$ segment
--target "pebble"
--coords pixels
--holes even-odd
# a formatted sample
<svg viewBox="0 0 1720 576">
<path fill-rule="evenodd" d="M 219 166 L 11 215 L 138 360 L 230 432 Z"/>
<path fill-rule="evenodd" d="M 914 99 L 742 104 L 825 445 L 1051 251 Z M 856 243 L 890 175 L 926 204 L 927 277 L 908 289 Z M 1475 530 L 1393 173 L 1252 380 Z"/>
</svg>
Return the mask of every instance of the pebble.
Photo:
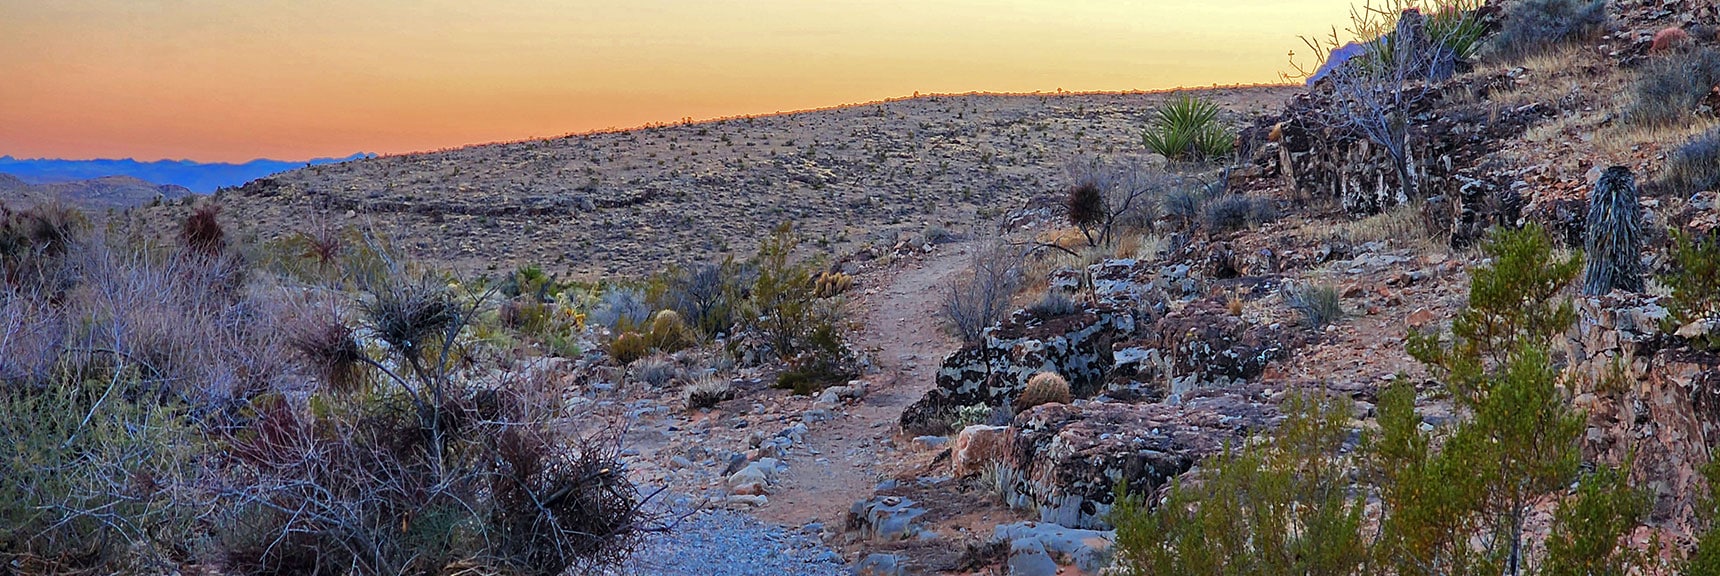
<svg viewBox="0 0 1720 576">
<path fill-rule="evenodd" d="M 827 547 L 814 536 L 803 535 L 765 524 L 742 513 L 719 510 L 696 515 L 676 526 L 671 532 L 648 539 L 618 574 L 633 576 L 746 576 L 772 574 L 818 576 L 846 576 L 848 572 L 840 555 Z"/>
</svg>

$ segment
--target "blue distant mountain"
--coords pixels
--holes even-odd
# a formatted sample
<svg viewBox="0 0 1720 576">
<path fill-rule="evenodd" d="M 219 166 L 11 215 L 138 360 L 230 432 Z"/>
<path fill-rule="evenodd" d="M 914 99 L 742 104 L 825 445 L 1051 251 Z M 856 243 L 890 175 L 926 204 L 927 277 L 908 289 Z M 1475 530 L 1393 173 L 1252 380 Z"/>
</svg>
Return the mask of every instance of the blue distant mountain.
<svg viewBox="0 0 1720 576">
<path fill-rule="evenodd" d="M 375 157 L 374 153 L 359 153 L 343 158 L 320 158 L 299 162 L 258 159 L 240 164 L 224 163 L 201 163 L 187 160 L 143 162 L 131 159 L 64 160 L 60 159 L 16 159 L 10 156 L 0 156 L 0 173 L 10 174 L 29 184 L 47 184 L 87 180 L 111 176 L 128 176 L 159 185 L 177 185 L 198 193 L 210 193 L 221 187 L 238 186 L 255 179 L 310 165 L 328 164 Z"/>
</svg>

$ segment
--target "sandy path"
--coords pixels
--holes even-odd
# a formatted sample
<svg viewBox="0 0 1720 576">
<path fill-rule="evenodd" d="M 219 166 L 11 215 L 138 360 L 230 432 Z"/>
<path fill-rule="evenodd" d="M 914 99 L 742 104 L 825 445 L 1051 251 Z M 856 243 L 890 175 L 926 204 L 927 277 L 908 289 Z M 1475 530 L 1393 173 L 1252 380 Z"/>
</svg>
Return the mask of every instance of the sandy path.
<svg viewBox="0 0 1720 576">
<path fill-rule="evenodd" d="M 771 505 L 755 512 L 763 520 L 790 525 L 839 521 L 855 501 L 868 497 L 879 480 L 902 463 L 901 452 L 885 444 L 906 441 L 894 438 L 901 410 L 921 398 L 934 384 L 935 373 L 941 358 L 960 344 L 941 329 L 939 315 L 943 287 L 965 268 L 968 244 L 946 244 L 921 260 L 884 273 L 858 303 L 864 327 L 856 336 L 859 348 L 873 350 L 882 370 L 867 377 L 868 393 L 835 419 L 810 426 L 806 446 L 818 454 L 813 459 L 796 458 L 778 491 L 771 495 Z"/>
</svg>

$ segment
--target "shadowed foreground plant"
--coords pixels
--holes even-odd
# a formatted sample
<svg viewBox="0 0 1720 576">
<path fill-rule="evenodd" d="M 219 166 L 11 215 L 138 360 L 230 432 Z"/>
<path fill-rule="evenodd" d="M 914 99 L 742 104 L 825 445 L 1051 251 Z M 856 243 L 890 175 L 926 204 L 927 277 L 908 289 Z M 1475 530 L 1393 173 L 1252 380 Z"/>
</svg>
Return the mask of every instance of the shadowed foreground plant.
<svg viewBox="0 0 1720 576">
<path fill-rule="evenodd" d="M 1173 482 L 1167 499 L 1155 508 L 1140 495 L 1127 493 L 1127 482 L 1119 482 L 1117 503 L 1107 519 L 1116 526 L 1117 563 L 1129 574 L 1148 576 L 1195 574 L 1277 575 L 1284 574 L 1344 575 L 1360 573 L 1368 553 L 1361 529 L 1363 502 L 1350 494 L 1349 464 L 1343 450 L 1351 408 L 1348 399 L 1294 394 L 1284 407 L 1288 416 L 1270 442 L 1231 448 L 1204 461 L 1197 472 Z"/>
</svg>

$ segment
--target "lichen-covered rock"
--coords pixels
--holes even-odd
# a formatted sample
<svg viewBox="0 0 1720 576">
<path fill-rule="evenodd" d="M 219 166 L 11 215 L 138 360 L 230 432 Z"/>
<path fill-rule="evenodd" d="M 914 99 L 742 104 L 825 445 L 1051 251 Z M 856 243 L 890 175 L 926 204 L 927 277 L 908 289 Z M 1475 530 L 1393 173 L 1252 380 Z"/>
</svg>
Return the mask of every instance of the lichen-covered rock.
<svg viewBox="0 0 1720 576">
<path fill-rule="evenodd" d="M 1117 349 L 1132 350 L 1126 356 L 1129 364 L 1118 363 L 1132 372 L 1128 377 L 1137 382 L 1169 381 L 1171 390 L 1189 389 L 1198 384 L 1222 384 L 1239 382 L 1258 377 L 1270 362 L 1285 357 L 1305 341 L 1306 335 L 1293 327 L 1266 325 L 1251 322 L 1230 313 L 1222 299 L 1215 297 L 1196 301 L 1166 314 L 1151 326 L 1139 331 L 1136 339 L 1118 344 Z"/>
<path fill-rule="evenodd" d="M 1212 392 L 1178 405 L 1162 404 L 1136 405 L 1079 401 L 1069 405 L 1052 404 L 1025 411 L 1014 420 L 1015 436 L 1011 452 L 1000 471 L 1009 487 L 1006 497 L 1012 507 L 1037 511 L 1041 521 L 1073 528 L 1108 529 L 1103 520 L 1112 503 L 1115 483 L 1126 482 L 1131 493 L 1151 493 L 1199 461 L 1272 422 L 1278 412 L 1262 395 L 1237 392 Z"/>
<path fill-rule="evenodd" d="M 1021 522 L 996 526 L 994 540 L 1009 542 L 1013 550 L 1018 542 L 1030 541 L 1039 543 L 1042 549 L 1060 563 L 1072 565 L 1085 574 L 1098 574 L 1108 561 L 1116 535 L 1114 531 L 1085 530 L 1064 527 L 1059 525 L 1035 522 Z"/>
<path fill-rule="evenodd" d="M 1113 364 L 1112 343 L 1134 332 L 1135 325 L 1132 313 L 1109 306 L 1101 305 L 1080 310 L 1072 314 L 1054 317 L 1041 317 L 1027 311 L 1019 311 L 1001 325 L 988 329 L 980 343 L 966 346 L 947 357 L 936 375 L 937 385 L 926 396 L 904 411 L 901 421 L 904 430 L 914 434 L 946 432 L 954 411 L 962 407 L 976 405 L 1001 406 L 1019 396 L 1029 378 L 1040 372 L 1055 372 L 1066 379 L 1074 396 L 1082 399 L 1097 394 Z"/>
</svg>

